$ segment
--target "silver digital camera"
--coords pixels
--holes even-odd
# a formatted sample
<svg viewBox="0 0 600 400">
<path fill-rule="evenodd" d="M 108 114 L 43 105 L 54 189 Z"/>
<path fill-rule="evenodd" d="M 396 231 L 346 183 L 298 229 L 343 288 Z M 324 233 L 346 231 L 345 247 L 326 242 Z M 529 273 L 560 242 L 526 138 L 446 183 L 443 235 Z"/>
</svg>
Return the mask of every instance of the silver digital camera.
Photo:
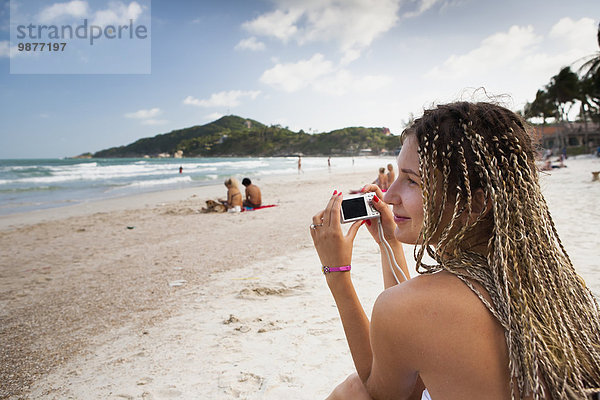
<svg viewBox="0 0 600 400">
<path fill-rule="evenodd" d="M 341 222 L 344 223 L 360 220 L 378 217 L 380 214 L 373 206 L 373 198 L 376 194 L 370 191 L 369 193 L 349 196 L 343 199 L 341 206 Z"/>
</svg>

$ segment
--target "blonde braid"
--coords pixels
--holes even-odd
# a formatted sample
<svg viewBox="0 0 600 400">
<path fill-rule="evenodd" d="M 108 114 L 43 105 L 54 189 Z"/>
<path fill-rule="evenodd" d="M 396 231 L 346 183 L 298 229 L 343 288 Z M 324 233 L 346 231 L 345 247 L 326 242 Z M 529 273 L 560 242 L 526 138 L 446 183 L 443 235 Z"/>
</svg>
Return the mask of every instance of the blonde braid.
<svg viewBox="0 0 600 400">
<path fill-rule="evenodd" d="M 538 183 L 538 175 L 534 165 L 532 145 L 523 121 L 508 109 L 487 103 L 454 103 L 426 111 L 407 132 L 416 135 L 419 143 L 419 163 L 423 186 L 424 222 L 415 256 L 419 273 L 429 273 L 445 270 L 457 276 L 476 294 L 504 328 L 509 357 L 511 398 L 533 395 L 534 399 L 544 399 L 548 393 L 554 399 L 578 399 L 600 390 L 600 310 L 597 301 L 576 273 L 557 232 Z M 476 217 L 465 220 L 473 211 L 473 192 L 481 189 L 487 204 Z M 476 253 L 469 241 L 478 236 L 487 237 L 485 254 Z M 425 251 L 436 260 L 437 265 L 426 265 L 421 261 Z M 480 284 L 491 298 L 489 302 L 473 282 Z M 441 220 L 447 209 L 452 211 L 449 223 Z"/>
</svg>

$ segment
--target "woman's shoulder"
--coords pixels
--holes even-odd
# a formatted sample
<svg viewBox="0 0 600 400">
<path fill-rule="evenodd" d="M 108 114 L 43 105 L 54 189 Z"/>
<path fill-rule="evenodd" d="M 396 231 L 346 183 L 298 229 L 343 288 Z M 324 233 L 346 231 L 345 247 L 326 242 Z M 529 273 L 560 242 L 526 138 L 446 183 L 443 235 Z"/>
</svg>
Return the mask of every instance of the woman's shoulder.
<svg viewBox="0 0 600 400">
<path fill-rule="evenodd" d="M 474 292 L 464 282 L 446 271 L 434 274 L 418 276 L 404 283 L 388 289 L 381 294 L 374 307 L 372 317 L 372 336 L 381 342 L 382 346 L 392 353 L 393 357 L 403 359 L 416 370 L 418 370 L 426 384 L 433 387 L 450 378 L 464 381 L 464 385 L 470 385 L 472 379 L 484 382 L 496 382 L 503 379 L 507 361 L 504 330 Z M 487 370 L 481 370 L 481 365 L 486 365 Z"/>
<path fill-rule="evenodd" d="M 424 338 L 428 336 L 427 332 L 431 332 L 433 336 L 442 329 L 447 333 L 453 330 L 468 332 L 471 328 L 479 331 L 483 330 L 488 331 L 495 330 L 499 325 L 495 319 L 477 295 L 462 281 L 452 274 L 445 271 L 437 273 L 417 276 L 399 285 L 394 286 L 384 291 L 379 297 L 372 312 L 380 311 L 388 315 L 393 314 L 399 318 L 391 318 L 392 323 L 397 323 L 410 318 L 412 333 L 425 334 Z M 489 297 L 482 288 L 475 284 L 485 297 Z"/>
<path fill-rule="evenodd" d="M 477 298 L 464 282 L 449 272 L 442 271 L 431 274 L 418 275 L 398 285 L 392 287 L 381 294 L 392 299 L 402 299 L 404 304 L 409 304 L 422 306 L 437 306 L 441 307 L 447 304 L 457 301 L 463 303 L 465 296 L 469 299 L 473 297 Z"/>
</svg>

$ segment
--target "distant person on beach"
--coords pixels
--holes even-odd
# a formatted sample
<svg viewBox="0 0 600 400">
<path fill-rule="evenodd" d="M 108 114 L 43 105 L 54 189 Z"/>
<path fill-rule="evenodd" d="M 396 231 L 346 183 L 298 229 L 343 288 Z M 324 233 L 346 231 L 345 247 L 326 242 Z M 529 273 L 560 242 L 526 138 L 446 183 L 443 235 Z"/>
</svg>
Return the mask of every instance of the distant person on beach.
<svg viewBox="0 0 600 400">
<path fill-rule="evenodd" d="M 257 185 L 253 184 L 249 178 L 244 178 L 242 181 L 242 185 L 244 185 L 246 189 L 245 190 L 246 199 L 244 200 L 243 205 L 250 208 L 256 208 L 260 207 L 262 203 L 261 192 L 260 188 Z"/>
<path fill-rule="evenodd" d="M 298 173 L 303 172 L 302 169 L 302 163 L 301 156 L 298 156 L 297 166 L 298 168 Z"/>
<path fill-rule="evenodd" d="M 395 179 L 395 174 L 394 169 L 392 164 L 388 164 L 387 167 L 388 172 L 387 175 L 388 189 L 394 181 Z"/>
<path fill-rule="evenodd" d="M 386 191 L 388 187 L 388 180 L 387 176 L 385 172 L 385 168 L 381 167 L 378 172 L 378 176 L 376 179 L 373 183 L 380 187 L 382 191 Z"/>
<path fill-rule="evenodd" d="M 179 173 L 181 174 L 183 171 L 183 169 L 181 165 L 179 168 Z"/>
<path fill-rule="evenodd" d="M 373 205 L 381 214 L 380 218 L 354 222 L 344 236 L 340 222 L 342 194 L 334 192 L 325 209 L 313 217 L 310 232 L 322 266 L 324 277 L 337 305 L 356 371 L 333 391 L 328 399 L 522 399 L 589 399 L 592 393 L 600 391 L 600 317 L 597 302 L 582 278 L 578 276 L 558 235 L 540 188 L 529 127 L 519 115 L 496 104 L 457 102 L 427 110 L 402 133 L 403 146 L 397 160 L 399 174 L 385 194 L 375 185 L 367 185 L 362 191 L 374 192 Z M 369 320 L 355 291 L 350 270 L 354 238 L 363 223 L 380 247 L 384 289 L 376 301 Z M 402 243 L 415 245 L 416 276 L 410 279 Z M 422 260 L 427 253 L 434 261 Z M 366 268 L 362 260 L 355 268 Z M 324 364 L 323 374 L 332 369 Z"/>
<path fill-rule="evenodd" d="M 331 157 L 328 157 L 327 164 L 328 162 L 328 166 L 330 169 L 331 165 Z"/>
<path fill-rule="evenodd" d="M 220 200 L 227 208 L 227 212 L 240 212 L 242 204 L 242 197 L 241 193 L 239 189 L 239 184 L 237 180 L 233 177 L 226 180 L 224 184 L 227 188 L 227 201 Z"/>
</svg>

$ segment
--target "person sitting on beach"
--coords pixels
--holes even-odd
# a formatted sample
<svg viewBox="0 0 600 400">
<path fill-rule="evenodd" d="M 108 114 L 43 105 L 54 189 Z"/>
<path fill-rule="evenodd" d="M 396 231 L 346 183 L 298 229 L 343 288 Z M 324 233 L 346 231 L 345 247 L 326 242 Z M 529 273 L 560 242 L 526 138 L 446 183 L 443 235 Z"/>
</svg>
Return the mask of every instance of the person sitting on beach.
<svg viewBox="0 0 600 400">
<path fill-rule="evenodd" d="M 388 189 L 394 181 L 395 179 L 395 174 L 394 169 L 392 164 L 391 163 L 387 165 L 387 171 L 388 169 L 387 177 Z"/>
<path fill-rule="evenodd" d="M 381 167 L 378 172 L 378 176 L 377 179 L 372 183 L 374 184 L 381 188 L 382 191 L 386 191 L 388 187 L 388 183 L 387 176 L 385 173 L 385 168 Z"/>
<path fill-rule="evenodd" d="M 262 201 L 260 188 L 257 185 L 253 184 L 249 178 L 244 178 L 242 181 L 242 185 L 244 185 L 246 189 L 245 190 L 246 199 L 244 200 L 243 205 L 250 208 L 257 208 L 261 206 Z"/>
<path fill-rule="evenodd" d="M 403 146 L 397 159 L 399 174 L 385 195 L 376 185 L 368 185 L 362 190 L 376 193 L 372 203 L 382 216 L 377 219 L 354 222 L 344 236 L 340 223 L 341 193 L 334 192 L 325 209 L 314 216 L 310 231 L 329 288 L 335 300 L 357 372 L 335 388 L 329 399 L 573 399 L 587 399 L 592 393 L 600 391 L 600 317 L 597 302 L 583 280 L 576 272 L 557 233 L 540 188 L 529 129 L 522 118 L 510 110 L 494 104 L 459 102 L 444 105 L 428 110 L 403 132 Z M 376 301 L 369 321 L 354 290 L 350 270 L 354 237 L 363 222 L 380 247 L 385 289 Z M 414 244 L 417 276 L 408 280 L 409 275 L 402 243 Z M 423 263 L 425 253 L 436 263 Z"/>
<path fill-rule="evenodd" d="M 231 177 L 224 182 L 224 185 L 228 188 L 227 195 L 227 201 L 220 200 L 227 208 L 228 212 L 240 212 L 242 204 L 242 197 L 241 193 L 239 189 L 239 183 L 235 178 Z"/>
</svg>

